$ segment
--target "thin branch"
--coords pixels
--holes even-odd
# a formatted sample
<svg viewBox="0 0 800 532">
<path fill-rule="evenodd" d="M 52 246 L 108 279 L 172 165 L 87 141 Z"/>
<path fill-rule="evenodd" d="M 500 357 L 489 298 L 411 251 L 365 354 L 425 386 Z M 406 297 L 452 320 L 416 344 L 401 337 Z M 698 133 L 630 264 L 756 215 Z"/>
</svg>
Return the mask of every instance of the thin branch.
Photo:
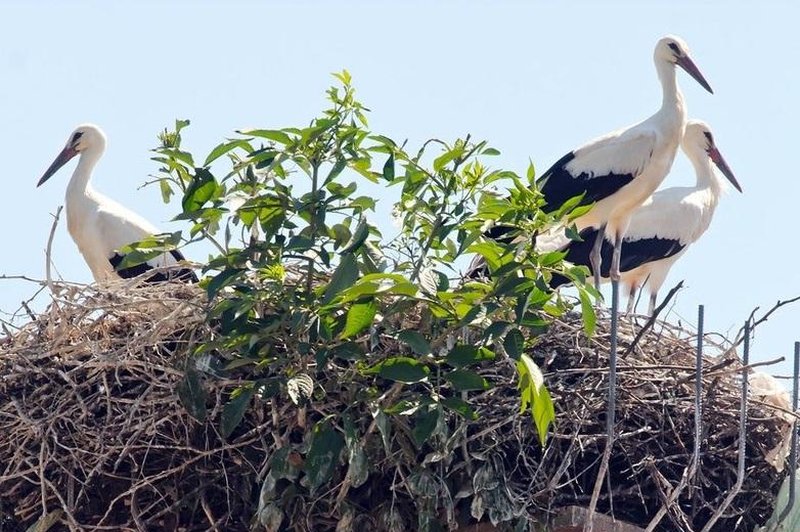
<svg viewBox="0 0 800 532">
<path fill-rule="evenodd" d="M 757 326 L 767 321 L 772 314 L 782 307 L 796 302 L 800 300 L 800 295 L 784 301 L 778 300 L 777 303 L 760 318 L 754 321 L 755 315 L 760 307 L 755 307 L 751 312 L 746 322 L 751 323 L 751 331 L 754 331 Z M 731 348 L 736 348 L 744 341 L 744 327 L 741 327 L 738 332 L 732 344 Z"/>
<path fill-rule="evenodd" d="M 627 356 L 634 350 L 645 334 L 655 323 L 659 315 L 669 303 L 672 298 L 676 295 L 679 290 L 683 288 L 683 281 L 680 281 L 676 286 L 672 288 L 662 302 L 654 311 L 640 331 L 637 334 L 634 340 L 623 354 L 623 357 Z"/>
<path fill-rule="evenodd" d="M 55 293 L 54 288 L 51 271 L 52 261 L 52 245 L 56 229 L 59 221 L 63 206 L 59 205 L 55 214 L 48 238 L 46 248 L 46 283 L 51 293 Z"/>
</svg>

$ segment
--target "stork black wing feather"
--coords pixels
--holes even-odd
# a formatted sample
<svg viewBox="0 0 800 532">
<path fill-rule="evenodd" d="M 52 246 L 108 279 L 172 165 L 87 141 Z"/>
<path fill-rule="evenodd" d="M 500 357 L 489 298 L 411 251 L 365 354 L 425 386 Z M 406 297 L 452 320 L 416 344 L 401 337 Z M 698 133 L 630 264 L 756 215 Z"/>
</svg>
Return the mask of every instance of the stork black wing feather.
<svg viewBox="0 0 800 532">
<path fill-rule="evenodd" d="M 668 258 L 680 252 L 686 246 L 678 240 L 666 238 L 652 237 L 632 240 L 623 239 L 620 261 L 620 272 L 626 272 L 648 263 Z M 598 233 L 596 228 L 588 228 L 579 233 L 583 241 L 573 241 L 566 248 L 567 253 L 564 260 L 577 265 L 584 265 L 591 268 L 589 258 Z M 613 246 L 609 241 L 604 239 L 601 250 L 601 276 L 608 279 L 613 252 Z M 554 276 L 550 286 L 554 288 L 570 282 L 567 278 L 560 276 Z"/>
<path fill-rule="evenodd" d="M 190 268 L 182 267 L 178 267 L 167 271 L 161 271 L 149 274 L 146 278 L 144 282 L 153 283 L 158 283 L 176 280 L 189 283 L 197 283 L 198 279 L 196 275 Z M 121 278 L 128 279 L 140 276 L 146 274 L 155 268 L 146 262 L 126 268 L 118 269 L 124 257 L 123 255 L 116 253 L 108 259 L 114 269 Z M 173 250 L 169 252 L 176 261 L 182 261 L 186 259 L 181 252 L 177 250 Z"/>
<path fill-rule="evenodd" d="M 555 211 L 571 198 L 584 194 L 581 205 L 591 204 L 610 196 L 629 183 L 634 179 L 635 175 L 629 173 L 619 174 L 611 172 L 607 174 L 591 176 L 585 172 L 575 176 L 566 169 L 567 164 L 575 158 L 575 152 L 569 152 L 549 168 L 538 181 L 540 189 L 544 196 L 546 203 L 542 209 L 547 213 Z"/>
</svg>

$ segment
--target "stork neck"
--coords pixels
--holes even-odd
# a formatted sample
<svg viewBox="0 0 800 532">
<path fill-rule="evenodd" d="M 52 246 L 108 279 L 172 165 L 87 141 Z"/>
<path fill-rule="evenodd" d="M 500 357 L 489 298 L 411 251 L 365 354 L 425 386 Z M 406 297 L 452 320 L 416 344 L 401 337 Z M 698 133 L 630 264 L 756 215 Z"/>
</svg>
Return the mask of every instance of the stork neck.
<svg viewBox="0 0 800 532">
<path fill-rule="evenodd" d="M 68 185 L 66 194 L 67 198 L 73 197 L 79 195 L 88 195 L 91 190 L 90 180 L 95 166 L 102 155 L 102 150 L 87 149 L 81 153 L 76 168 Z"/>
<path fill-rule="evenodd" d="M 685 110 L 683 96 L 678 86 L 676 72 L 675 64 L 664 60 L 657 60 L 656 65 L 657 73 L 662 86 L 663 95 L 662 102 L 662 111 L 681 112 Z"/>
<path fill-rule="evenodd" d="M 710 200 L 713 205 L 716 205 L 721 194 L 723 185 L 714 170 L 713 164 L 709 157 L 704 152 L 690 158 L 696 174 L 696 188 L 699 190 L 708 190 L 710 193 Z"/>
</svg>

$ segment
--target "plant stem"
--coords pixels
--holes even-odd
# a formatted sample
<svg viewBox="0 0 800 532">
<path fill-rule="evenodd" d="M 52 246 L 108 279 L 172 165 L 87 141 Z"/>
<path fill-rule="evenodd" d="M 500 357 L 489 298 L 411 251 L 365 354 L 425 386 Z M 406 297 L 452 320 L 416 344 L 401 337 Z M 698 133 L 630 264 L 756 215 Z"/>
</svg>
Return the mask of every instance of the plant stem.
<svg viewBox="0 0 800 532">
<path fill-rule="evenodd" d="M 437 233 L 441 227 L 443 220 L 442 213 L 438 214 L 435 222 L 432 227 L 430 235 L 422 249 L 410 279 L 414 283 L 418 278 L 426 257 L 431 248 Z"/>
<path fill-rule="evenodd" d="M 206 239 L 214 245 L 218 250 L 222 254 L 226 254 L 227 252 L 223 246 L 207 231 L 204 227 L 201 231 L 204 239 Z"/>
<path fill-rule="evenodd" d="M 318 197 L 318 184 L 319 162 L 313 160 L 312 165 L 312 176 L 311 205 L 310 236 L 312 240 L 316 240 L 318 228 L 317 223 Z M 310 299 L 312 289 L 314 270 L 314 259 L 309 256 L 308 265 L 308 271 L 306 281 L 306 293 Z"/>
</svg>

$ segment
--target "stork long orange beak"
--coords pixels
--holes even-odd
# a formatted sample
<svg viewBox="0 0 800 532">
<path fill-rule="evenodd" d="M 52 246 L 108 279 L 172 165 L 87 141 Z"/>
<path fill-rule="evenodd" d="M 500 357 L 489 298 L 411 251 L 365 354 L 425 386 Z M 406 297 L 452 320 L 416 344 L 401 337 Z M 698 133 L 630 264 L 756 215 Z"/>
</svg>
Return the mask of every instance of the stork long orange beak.
<svg viewBox="0 0 800 532">
<path fill-rule="evenodd" d="M 729 166 L 719 151 L 715 146 L 711 146 L 708 150 L 708 155 L 712 161 L 731 183 L 741 194 L 742 189 Z"/>
<path fill-rule="evenodd" d="M 67 146 L 61 151 L 39 180 L 36 186 L 39 187 L 69 161 L 79 153 L 72 146 Z"/>
<path fill-rule="evenodd" d="M 713 91 L 709 84 L 702 74 L 699 69 L 688 55 L 684 55 L 676 59 L 676 64 L 684 70 L 691 76 L 704 88 L 713 95 Z"/>
</svg>

